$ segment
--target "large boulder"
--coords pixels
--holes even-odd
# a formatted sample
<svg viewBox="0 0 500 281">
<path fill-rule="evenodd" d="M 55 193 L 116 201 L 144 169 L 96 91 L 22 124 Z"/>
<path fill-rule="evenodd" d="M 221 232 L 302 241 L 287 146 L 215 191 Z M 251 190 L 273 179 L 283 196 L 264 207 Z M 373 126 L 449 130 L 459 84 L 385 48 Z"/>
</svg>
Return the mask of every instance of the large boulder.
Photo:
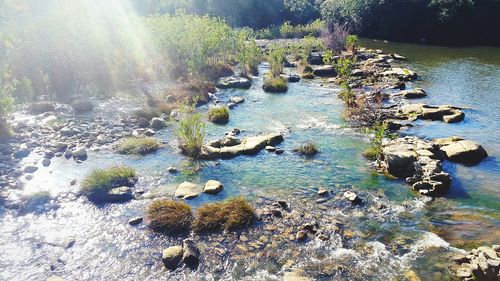
<svg viewBox="0 0 500 281">
<path fill-rule="evenodd" d="M 78 161 L 84 161 L 88 158 L 86 150 L 84 148 L 80 147 L 75 149 L 72 154 L 73 158 Z"/>
<path fill-rule="evenodd" d="M 443 151 L 446 156 L 449 160 L 454 162 L 474 164 L 478 163 L 488 156 L 488 155 L 484 148 L 479 144 L 475 142 L 468 140 L 459 140 L 440 147 L 440 150 Z"/>
<path fill-rule="evenodd" d="M 275 145 L 282 142 L 284 140 L 282 135 L 278 133 L 273 133 L 265 135 L 250 137 L 243 139 L 240 144 L 231 146 L 226 146 L 214 147 L 214 144 L 204 145 L 199 156 L 202 159 L 228 159 L 233 158 L 240 155 L 253 155 L 257 153 L 269 145 Z M 217 144 L 221 144 L 220 140 Z"/>
<path fill-rule="evenodd" d="M 251 82 L 249 79 L 242 77 L 230 76 L 226 76 L 228 77 L 223 77 L 219 79 L 216 85 L 219 89 L 236 88 L 247 89 L 251 87 Z"/>
<path fill-rule="evenodd" d="M 307 60 L 308 63 L 312 65 L 323 65 L 323 55 L 319 52 L 312 52 L 309 56 Z"/>
<path fill-rule="evenodd" d="M 432 106 L 424 104 L 407 104 L 400 107 L 399 111 L 402 115 L 409 116 L 415 115 L 418 119 L 438 121 L 442 121 L 448 123 L 454 123 L 462 121 L 466 115 L 459 108 L 447 105 L 437 106 Z"/>
<path fill-rule="evenodd" d="M 392 175 L 401 178 L 405 178 L 412 175 L 415 171 L 414 163 L 417 161 L 418 154 L 412 149 L 408 149 L 407 145 L 403 144 L 395 144 L 393 145 L 387 146 L 383 149 L 383 153 L 384 159 L 387 164 L 387 171 Z"/>
<path fill-rule="evenodd" d="M 324 65 L 326 66 L 321 66 L 316 68 L 313 70 L 313 74 L 316 76 L 323 77 L 333 77 L 337 76 L 337 73 L 334 67 L 330 65 Z"/>
<path fill-rule="evenodd" d="M 196 197 L 200 194 L 200 189 L 196 184 L 189 182 L 185 182 L 181 183 L 177 188 L 174 194 L 174 196 L 185 199 L 192 199 Z"/>
</svg>

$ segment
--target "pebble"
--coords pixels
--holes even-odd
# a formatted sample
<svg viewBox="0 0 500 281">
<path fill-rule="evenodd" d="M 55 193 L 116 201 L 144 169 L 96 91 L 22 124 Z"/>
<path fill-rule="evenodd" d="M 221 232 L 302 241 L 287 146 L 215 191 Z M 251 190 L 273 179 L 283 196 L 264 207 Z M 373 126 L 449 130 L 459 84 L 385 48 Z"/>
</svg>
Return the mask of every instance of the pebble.
<svg viewBox="0 0 500 281">
<path fill-rule="evenodd" d="M 128 221 L 129 225 L 135 226 L 136 225 L 140 224 L 143 220 L 143 218 L 141 217 L 137 217 L 133 218 Z"/>
</svg>

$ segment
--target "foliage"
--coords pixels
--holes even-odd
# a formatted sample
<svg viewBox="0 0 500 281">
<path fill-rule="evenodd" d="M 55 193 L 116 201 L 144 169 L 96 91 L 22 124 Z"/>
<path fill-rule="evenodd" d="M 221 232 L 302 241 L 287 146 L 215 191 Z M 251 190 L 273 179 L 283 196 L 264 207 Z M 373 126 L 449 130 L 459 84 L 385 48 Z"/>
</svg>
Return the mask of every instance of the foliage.
<svg viewBox="0 0 500 281">
<path fill-rule="evenodd" d="M 236 59 L 241 65 L 243 70 L 243 74 L 246 75 L 249 73 L 256 75 L 258 74 L 258 66 L 261 62 L 262 52 L 261 48 L 257 45 L 253 36 L 252 33 L 247 30 L 240 31 L 238 46 L 238 51 L 236 55 Z"/>
<path fill-rule="evenodd" d="M 299 56 L 304 60 L 308 58 L 312 51 L 321 51 L 324 49 L 324 45 L 323 40 L 317 38 L 313 36 L 307 35 L 309 36 L 306 36 L 301 40 L 297 43 L 292 45 L 291 49 L 298 53 Z"/>
<path fill-rule="evenodd" d="M 319 19 L 318 19 L 310 23 L 303 25 L 293 25 L 288 21 L 284 22 L 280 27 L 279 31 L 282 38 L 302 38 L 308 36 L 319 37 L 321 34 L 325 26 L 325 22 Z"/>
<path fill-rule="evenodd" d="M 199 154 L 203 145 L 205 134 L 205 125 L 202 120 L 202 114 L 195 112 L 193 107 L 185 106 L 180 109 L 180 119 L 178 123 L 177 135 L 179 143 L 179 147 L 181 148 L 182 152 L 190 157 L 196 158 Z"/>
<path fill-rule="evenodd" d="M 323 63 L 326 65 L 332 65 L 333 61 L 334 55 L 333 51 L 329 49 L 330 50 L 326 50 L 328 51 L 323 52 Z"/>
<path fill-rule="evenodd" d="M 153 138 L 145 137 L 141 138 L 137 138 L 131 137 L 133 138 L 127 138 L 119 142 L 115 147 L 115 149 L 118 153 L 132 155 L 130 154 L 139 155 L 144 155 L 155 151 L 160 148 L 160 143 L 157 139 Z"/>
<path fill-rule="evenodd" d="M 288 89 L 288 81 L 284 78 L 280 76 L 265 75 L 264 80 L 263 88 L 265 92 L 275 93 L 279 93 L 286 92 Z"/>
<path fill-rule="evenodd" d="M 335 61 L 333 65 L 338 74 L 341 78 L 342 80 L 346 82 L 351 76 L 352 70 L 354 66 L 356 61 L 355 58 L 344 57 L 340 57 Z"/>
<path fill-rule="evenodd" d="M 347 35 L 345 39 L 345 49 L 350 52 L 354 54 L 355 53 L 358 46 L 358 37 L 355 35 Z"/>
<path fill-rule="evenodd" d="M 187 203 L 168 199 L 160 199 L 152 202 L 148 207 L 147 212 L 148 224 L 154 231 L 165 232 L 171 234 L 180 233 L 188 231 L 193 220 L 193 216 L 191 208 Z"/>
<path fill-rule="evenodd" d="M 195 232 L 217 231 L 222 229 L 229 230 L 244 226 L 249 225 L 253 222 L 255 215 L 253 208 L 243 197 L 238 197 L 221 202 L 215 203 L 208 203 L 200 206 L 196 211 L 195 219 L 193 223 L 193 228 Z"/>
<path fill-rule="evenodd" d="M 327 26 L 327 31 L 324 35 L 324 40 L 326 43 L 326 47 L 331 50 L 335 53 L 340 54 L 345 46 L 346 38 L 349 33 L 349 28 L 346 23 L 342 24 L 335 22 L 329 22 Z"/>
<path fill-rule="evenodd" d="M 105 169 L 95 169 L 89 174 L 85 177 L 81 184 L 80 188 L 80 192 L 85 195 L 89 197 L 104 192 L 106 192 L 113 188 L 130 184 L 131 179 L 135 178 L 136 174 L 134 169 L 129 167 L 123 166 L 115 166 Z"/>
<path fill-rule="evenodd" d="M 310 142 L 308 142 L 294 149 L 294 153 L 295 152 L 302 155 L 308 156 L 312 156 L 318 153 L 319 153 L 319 149 L 314 143 Z"/>
<path fill-rule="evenodd" d="M 216 106 L 210 108 L 208 114 L 208 119 L 213 122 L 219 124 L 224 124 L 228 122 L 229 120 L 229 111 L 228 107 L 224 106 Z"/>
<path fill-rule="evenodd" d="M 380 156 L 382 152 L 382 142 L 384 138 L 394 138 L 398 136 L 389 132 L 388 127 L 388 122 L 382 122 L 376 124 L 370 128 L 366 130 L 366 133 L 371 135 L 370 140 L 370 144 L 369 148 L 364 151 L 364 156 L 370 159 L 374 160 Z"/>
<path fill-rule="evenodd" d="M 346 103 L 348 107 L 351 107 L 355 105 L 355 100 L 356 96 L 352 89 L 347 82 L 343 82 L 340 84 L 341 90 L 339 94 L 339 95 L 342 101 L 343 101 Z"/>
<path fill-rule="evenodd" d="M 284 46 L 277 44 L 275 44 L 270 47 L 268 58 L 270 66 L 270 72 L 273 77 L 277 77 L 280 76 L 283 71 L 286 52 L 286 50 Z"/>
</svg>

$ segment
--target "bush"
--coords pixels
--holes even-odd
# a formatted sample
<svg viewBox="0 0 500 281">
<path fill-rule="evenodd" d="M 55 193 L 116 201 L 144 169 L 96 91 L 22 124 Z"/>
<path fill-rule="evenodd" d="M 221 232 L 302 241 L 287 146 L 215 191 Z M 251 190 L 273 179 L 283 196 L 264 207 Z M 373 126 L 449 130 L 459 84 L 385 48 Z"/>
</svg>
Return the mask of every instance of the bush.
<svg viewBox="0 0 500 281">
<path fill-rule="evenodd" d="M 302 25 L 298 25 L 294 26 L 288 21 L 282 24 L 279 31 L 282 38 L 302 38 L 305 36 L 312 36 L 316 37 L 320 36 L 325 26 L 325 22 L 318 19 L 308 24 Z"/>
<path fill-rule="evenodd" d="M 284 66 L 284 62 L 286 53 L 286 49 L 282 46 L 277 44 L 275 44 L 270 47 L 269 54 L 268 58 L 270 66 L 270 73 L 275 77 L 279 76 L 283 71 Z"/>
<path fill-rule="evenodd" d="M 179 143 L 179 146 L 182 152 L 190 157 L 196 158 L 199 154 L 203 145 L 205 134 L 205 125 L 202 120 L 202 116 L 200 113 L 196 113 L 193 107 L 185 106 L 181 109 L 181 116 L 178 125 L 177 135 Z"/>
<path fill-rule="evenodd" d="M 210 108 L 208 114 L 208 119 L 214 123 L 219 124 L 224 124 L 228 122 L 229 120 L 229 111 L 228 107 L 224 106 L 217 106 Z"/>
<path fill-rule="evenodd" d="M 53 111 L 55 108 L 54 104 L 50 102 L 46 101 L 42 101 L 38 102 L 35 102 L 29 105 L 28 111 L 33 114 L 41 114 L 49 111 Z"/>
<path fill-rule="evenodd" d="M 358 46 L 358 37 L 355 35 L 347 35 L 345 39 L 345 49 L 350 52 L 354 54 L 355 53 Z"/>
<path fill-rule="evenodd" d="M 145 137 L 143 138 L 128 138 L 123 140 L 115 146 L 115 149 L 118 153 L 123 154 L 132 155 L 130 154 L 139 155 L 144 155 L 155 151 L 160 148 L 160 144 L 158 140 L 154 138 Z"/>
<path fill-rule="evenodd" d="M 240 63 L 243 71 L 242 75 L 247 76 L 249 73 L 257 76 L 258 72 L 258 67 L 261 61 L 262 53 L 261 48 L 256 44 L 255 39 L 247 29 L 245 29 L 240 32 L 238 46 L 238 51 L 236 56 L 236 60 Z"/>
<path fill-rule="evenodd" d="M 366 130 L 366 133 L 371 135 L 370 142 L 370 147 L 364 151 L 363 155 L 369 159 L 375 160 L 381 155 L 382 151 L 382 142 L 384 138 L 394 138 L 398 136 L 390 133 L 388 129 L 388 122 L 383 122 L 381 123 L 376 123 L 373 127 Z"/>
<path fill-rule="evenodd" d="M 160 199 L 152 202 L 148 207 L 147 212 L 148 224 L 154 231 L 165 232 L 171 234 L 182 233 L 189 230 L 193 219 L 192 211 L 190 206 L 184 202 L 167 199 Z"/>
<path fill-rule="evenodd" d="M 93 109 L 93 105 L 92 101 L 88 98 L 81 97 L 74 100 L 71 104 L 72 108 L 78 113 L 82 113 L 91 111 Z"/>
<path fill-rule="evenodd" d="M 131 184 L 136 176 L 135 170 L 132 168 L 124 166 L 115 166 L 105 169 L 95 169 L 88 175 L 85 178 L 82 182 L 80 188 L 80 192 L 87 197 L 91 197 L 98 196 L 109 191 L 110 190 L 117 187 L 131 185 Z"/>
<path fill-rule="evenodd" d="M 348 78 L 349 79 L 351 75 L 353 67 L 354 67 L 356 61 L 354 59 L 346 57 L 341 57 L 336 60 L 333 65 L 335 69 L 341 78 L 346 83 Z"/>
<path fill-rule="evenodd" d="M 287 91 L 288 89 L 288 83 L 286 79 L 280 76 L 275 77 L 277 76 L 266 75 L 264 79 L 264 81 L 263 88 L 265 92 L 276 93 L 282 93 Z"/>
<path fill-rule="evenodd" d="M 345 46 L 346 38 L 349 33 L 349 29 L 346 23 L 342 24 L 335 22 L 329 22 L 327 30 L 323 38 L 326 43 L 326 47 L 334 52 L 338 54 L 342 52 L 342 51 Z"/>
<path fill-rule="evenodd" d="M 237 197 L 232 199 L 217 203 L 210 203 L 200 206 L 196 211 L 195 219 L 193 223 L 193 228 L 195 232 L 217 231 L 222 229 L 229 230 L 244 226 L 249 225 L 253 222 L 255 215 L 253 208 L 243 197 Z"/>
<path fill-rule="evenodd" d="M 296 153 L 307 156 L 312 156 L 320 152 L 318 148 L 314 143 L 308 142 L 308 143 L 301 145 L 295 149 L 294 150 Z"/>
<path fill-rule="evenodd" d="M 343 101 L 348 105 L 346 106 L 351 107 L 355 105 L 355 102 L 356 96 L 352 89 L 347 82 L 341 82 L 340 86 L 341 88 L 341 92 L 340 90 L 339 95 L 342 101 Z"/>
</svg>

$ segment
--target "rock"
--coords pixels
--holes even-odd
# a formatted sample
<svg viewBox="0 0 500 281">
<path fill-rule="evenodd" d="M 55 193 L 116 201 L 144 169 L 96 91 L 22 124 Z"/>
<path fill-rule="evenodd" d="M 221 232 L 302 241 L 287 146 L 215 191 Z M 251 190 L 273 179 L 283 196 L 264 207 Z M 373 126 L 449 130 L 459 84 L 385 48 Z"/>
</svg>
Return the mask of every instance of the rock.
<svg viewBox="0 0 500 281">
<path fill-rule="evenodd" d="M 251 87 L 251 82 L 249 79 L 242 77 L 230 76 L 226 76 L 228 77 L 223 77 L 219 79 L 216 85 L 216 87 L 221 89 L 236 88 L 247 89 Z"/>
<path fill-rule="evenodd" d="M 105 200 L 105 202 L 116 203 L 120 203 L 129 201 L 133 199 L 133 196 L 131 188 L 126 186 L 124 186 L 120 187 L 114 188 L 108 191 Z"/>
<path fill-rule="evenodd" d="M 156 131 L 152 129 L 147 129 L 144 133 L 145 136 L 154 136 L 156 133 Z"/>
<path fill-rule="evenodd" d="M 414 72 L 408 69 L 404 68 L 392 68 L 389 70 L 385 71 L 380 74 L 381 76 L 392 77 L 397 78 L 404 81 L 408 81 L 413 80 L 417 78 L 417 74 Z"/>
<path fill-rule="evenodd" d="M 61 136 L 70 137 L 74 135 L 75 135 L 75 133 L 71 128 L 67 127 L 63 127 L 59 132 Z"/>
<path fill-rule="evenodd" d="M 320 196 L 325 196 L 329 194 L 329 190 L 325 188 L 321 187 L 320 187 L 317 193 Z"/>
<path fill-rule="evenodd" d="M 303 273 L 299 270 L 296 270 L 292 272 L 285 272 L 283 277 L 283 281 L 312 281 L 313 279 L 306 277 L 302 276 Z"/>
<path fill-rule="evenodd" d="M 138 124 L 139 128 L 148 128 L 150 125 L 150 123 L 148 119 L 144 117 L 140 117 L 138 120 Z"/>
<path fill-rule="evenodd" d="M 166 268 L 170 269 L 172 270 L 177 268 L 180 264 L 183 258 L 184 251 L 182 246 L 173 246 L 163 250 L 162 255 L 162 260 Z"/>
<path fill-rule="evenodd" d="M 307 60 L 309 64 L 314 65 L 322 65 L 323 63 L 323 57 L 321 53 L 319 52 L 312 52 L 309 56 Z"/>
<path fill-rule="evenodd" d="M 73 179 L 70 183 L 71 187 L 72 186 L 76 185 L 77 182 L 76 179 Z"/>
<path fill-rule="evenodd" d="M 30 153 L 30 150 L 27 148 L 22 148 L 20 149 L 15 151 L 13 155 L 14 158 L 19 159 L 27 157 Z"/>
<path fill-rule="evenodd" d="M 69 150 L 66 150 L 64 154 L 64 156 L 67 160 L 68 159 L 73 157 L 73 152 Z"/>
<path fill-rule="evenodd" d="M 406 57 L 402 56 L 398 54 L 394 53 L 395 54 L 391 54 L 391 57 L 396 60 L 406 60 Z"/>
<path fill-rule="evenodd" d="M 265 150 L 271 152 L 273 152 L 277 149 L 273 146 L 267 146 L 266 145 Z"/>
<path fill-rule="evenodd" d="M 38 170 L 38 167 L 34 166 L 33 166 L 27 165 L 29 166 L 25 166 L 23 170 L 24 173 L 28 173 L 31 174 Z"/>
<path fill-rule="evenodd" d="M 128 222 L 128 224 L 134 226 L 140 224 L 143 220 L 143 218 L 141 217 L 137 217 L 130 219 Z"/>
<path fill-rule="evenodd" d="M 481 145 L 472 141 L 466 140 L 460 140 L 444 146 L 440 147 L 440 150 L 444 152 L 446 156 L 449 160 L 454 162 L 474 164 L 478 163 L 488 156 L 487 152 L 484 149 Z"/>
<path fill-rule="evenodd" d="M 400 92 L 399 94 L 401 94 L 404 98 L 409 99 L 413 99 L 422 98 L 427 96 L 427 94 L 423 89 L 419 88 L 414 88 L 416 89 L 409 90 L 405 90 Z"/>
<path fill-rule="evenodd" d="M 307 239 L 307 232 L 303 230 L 301 230 L 297 232 L 295 239 L 298 241 L 303 241 Z"/>
<path fill-rule="evenodd" d="M 177 173 L 178 171 L 179 170 L 175 167 L 170 166 L 170 167 L 167 168 L 167 171 L 170 173 Z"/>
<path fill-rule="evenodd" d="M 406 116 L 415 115 L 418 119 L 438 121 L 442 121 L 448 123 L 452 123 L 459 122 L 463 120 L 465 115 L 460 109 L 448 105 L 438 106 L 431 106 L 423 104 L 406 104 L 400 108 L 399 112 Z"/>
<path fill-rule="evenodd" d="M 349 201 L 354 204 L 358 204 L 362 201 L 356 193 L 351 191 L 346 191 L 345 193 L 344 191 L 343 197 Z"/>
<path fill-rule="evenodd" d="M 279 143 L 284 140 L 282 135 L 278 133 L 272 133 L 266 135 L 251 137 L 246 138 L 241 141 L 241 144 L 233 146 L 225 147 L 222 146 L 218 148 L 208 145 L 204 145 L 200 154 L 198 158 L 205 159 L 219 159 L 221 158 L 226 159 L 233 158 L 240 155 L 253 155 L 257 153 L 269 145 L 274 145 Z"/>
<path fill-rule="evenodd" d="M 188 267 L 193 268 L 197 267 L 199 263 L 199 258 L 200 254 L 199 250 L 196 245 L 195 242 L 189 239 L 185 239 L 183 242 L 183 252 L 182 259 L 183 261 Z"/>
<path fill-rule="evenodd" d="M 47 158 L 44 158 L 42 161 L 42 165 L 45 167 L 47 167 L 51 164 L 51 160 Z"/>
<path fill-rule="evenodd" d="M 283 154 L 285 151 L 283 149 L 277 148 L 276 147 L 275 153 L 278 155 Z"/>
<path fill-rule="evenodd" d="M 99 135 L 96 140 L 97 144 L 102 145 L 106 144 L 110 142 L 111 142 L 110 139 L 103 135 Z"/>
<path fill-rule="evenodd" d="M 233 137 L 235 136 L 229 136 L 229 135 L 224 138 L 225 139 L 220 140 L 220 147 L 227 147 L 239 145 L 241 144 L 241 140 L 240 139 Z"/>
<path fill-rule="evenodd" d="M 385 161 L 387 165 L 387 171 L 392 175 L 401 178 L 405 178 L 412 175 L 415 171 L 415 168 L 413 164 L 417 161 L 417 153 L 412 150 L 408 150 L 406 145 L 402 144 L 393 144 L 395 145 L 386 146 L 382 151 Z"/>
<path fill-rule="evenodd" d="M 156 130 L 158 130 L 162 129 L 166 127 L 165 121 L 162 118 L 154 117 L 151 121 L 150 127 Z"/>
<path fill-rule="evenodd" d="M 234 96 L 229 99 L 229 100 L 231 103 L 238 104 L 242 103 L 246 100 L 243 97 L 239 96 Z"/>
<path fill-rule="evenodd" d="M 217 194 L 223 190 L 223 185 L 221 182 L 214 180 L 209 180 L 205 185 L 203 192 L 209 194 Z"/>
<path fill-rule="evenodd" d="M 198 196 L 200 192 L 199 193 L 199 189 L 197 185 L 193 183 L 185 181 L 178 186 L 174 194 L 174 196 L 188 200 L 188 199 L 192 199 Z"/>
<path fill-rule="evenodd" d="M 314 69 L 313 73 L 315 76 L 324 77 L 333 77 L 338 76 L 334 67 L 330 65 L 326 65 Z"/>
<path fill-rule="evenodd" d="M 85 161 L 87 158 L 87 153 L 85 149 L 80 147 L 81 148 L 75 148 L 75 149 L 72 154 L 73 158 L 76 160 Z"/>
<path fill-rule="evenodd" d="M 489 259 L 498 259 L 498 257 L 496 253 L 496 251 L 489 247 L 483 246 L 476 249 L 479 250 L 477 251 L 484 253 L 485 257 Z"/>
<path fill-rule="evenodd" d="M 51 159 L 54 157 L 54 152 L 50 150 L 46 151 L 44 153 L 44 158 Z"/>
<path fill-rule="evenodd" d="M 300 76 L 296 74 L 289 74 L 287 78 L 288 82 L 292 83 L 296 83 L 300 81 Z"/>
</svg>

